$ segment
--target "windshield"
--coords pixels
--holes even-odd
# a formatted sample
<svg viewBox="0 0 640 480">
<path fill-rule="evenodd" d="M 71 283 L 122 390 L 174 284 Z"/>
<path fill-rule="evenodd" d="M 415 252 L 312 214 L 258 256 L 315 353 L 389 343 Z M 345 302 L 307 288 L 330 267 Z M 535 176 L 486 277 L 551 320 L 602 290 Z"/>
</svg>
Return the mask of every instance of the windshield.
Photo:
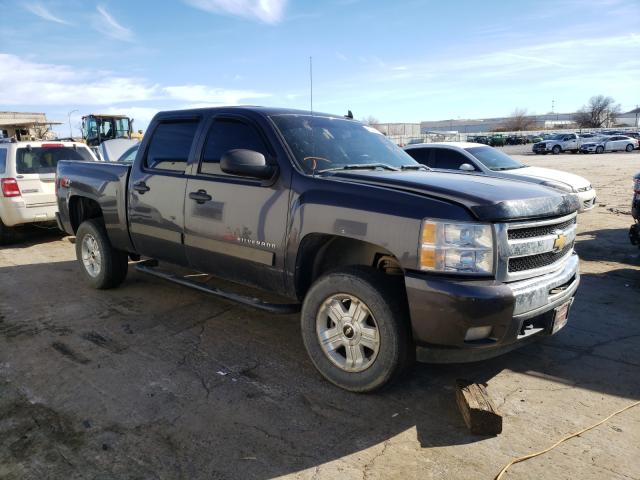
<svg viewBox="0 0 640 480">
<path fill-rule="evenodd" d="M 491 147 L 486 146 L 482 147 L 472 147 L 465 150 L 470 153 L 484 165 L 491 170 L 495 171 L 510 170 L 525 167 L 525 165 L 505 154 L 501 151 Z"/>
<path fill-rule="evenodd" d="M 410 156 L 375 129 L 352 120 L 337 118 L 306 115 L 276 115 L 271 117 L 293 153 L 299 166 L 307 173 L 356 165 L 366 166 L 374 164 L 396 168 L 408 165 L 419 165 Z"/>
<path fill-rule="evenodd" d="M 29 149 L 23 148 L 17 149 L 16 156 L 16 170 L 18 174 L 42 174 L 55 173 L 58 161 L 65 160 L 94 161 L 91 154 L 87 148 L 83 147 L 33 147 Z"/>
<path fill-rule="evenodd" d="M 140 145 L 136 145 L 124 152 L 120 158 L 118 158 L 117 162 L 129 164 L 133 164 L 134 161 L 136 157 L 139 146 Z"/>
</svg>

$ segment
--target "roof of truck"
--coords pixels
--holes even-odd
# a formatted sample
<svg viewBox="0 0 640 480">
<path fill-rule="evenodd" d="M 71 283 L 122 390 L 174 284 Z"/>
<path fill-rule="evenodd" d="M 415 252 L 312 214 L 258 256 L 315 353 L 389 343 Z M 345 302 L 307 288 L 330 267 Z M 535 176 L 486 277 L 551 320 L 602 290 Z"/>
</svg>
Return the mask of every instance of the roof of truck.
<svg viewBox="0 0 640 480">
<path fill-rule="evenodd" d="M 258 106 L 244 105 L 242 106 L 228 106 L 201 108 L 195 109 L 174 110 L 157 112 L 159 116 L 163 116 L 175 114 L 185 114 L 197 112 L 202 113 L 221 111 L 254 112 L 259 113 L 265 116 L 282 115 L 311 115 L 322 117 L 345 118 L 349 117 L 333 114 L 304 110 L 285 108 Z"/>
</svg>

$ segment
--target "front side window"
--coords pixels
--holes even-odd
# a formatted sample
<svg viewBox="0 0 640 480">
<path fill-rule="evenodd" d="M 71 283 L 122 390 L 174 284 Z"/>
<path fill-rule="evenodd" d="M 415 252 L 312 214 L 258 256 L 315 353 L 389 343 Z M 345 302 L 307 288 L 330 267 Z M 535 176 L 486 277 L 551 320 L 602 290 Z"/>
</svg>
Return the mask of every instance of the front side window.
<svg viewBox="0 0 640 480">
<path fill-rule="evenodd" d="M 404 165 L 418 165 L 415 161 L 404 151 L 375 129 L 355 121 L 342 118 L 292 114 L 270 116 L 281 133 L 292 152 L 300 168 L 308 174 L 324 170 L 337 169 L 352 166 L 381 165 L 398 168 Z"/>
<path fill-rule="evenodd" d="M 7 149 L 5 148 L 0 148 L 0 174 L 5 173 L 6 169 Z"/>
<path fill-rule="evenodd" d="M 18 148 L 16 152 L 16 172 L 19 174 L 46 174 L 55 173 L 57 164 L 61 160 L 90 161 L 94 161 L 94 159 L 89 151 L 86 147 L 77 147 L 54 146 L 50 147 Z"/>
<path fill-rule="evenodd" d="M 180 172 L 184 174 L 199 121 L 195 120 L 186 121 L 164 122 L 159 124 L 154 131 L 148 149 L 144 164 L 148 168 Z"/>
<path fill-rule="evenodd" d="M 476 158 L 478 161 L 491 170 L 496 171 L 509 170 L 526 167 L 527 166 L 521 163 L 497 149 L 486 146 L 484 147 L 474 147 L 466 149 L 466 151 Z"/>
<path fill-rule="evenodd" d="M 471 164 L 471 162 L 462 154 L 452 149 L 438 148 L 434 150 L 434 168 L 441 169 L 458 170 L 462 164 L 466 163 Z"/>
<path fill-rule="evenodd" d="M 234 119 L 220 119 L 213 122 L 207 135 L 202 158 L 199 169 L 199 173 L 210 174 L 224 174 L 220 168 L 220 159 L 227 152 L 234 149 L 244 149 L 256 151 L 268 157 L 267 148 L 262 138 L 256 128 L 242 121 Z"/>
</svg>

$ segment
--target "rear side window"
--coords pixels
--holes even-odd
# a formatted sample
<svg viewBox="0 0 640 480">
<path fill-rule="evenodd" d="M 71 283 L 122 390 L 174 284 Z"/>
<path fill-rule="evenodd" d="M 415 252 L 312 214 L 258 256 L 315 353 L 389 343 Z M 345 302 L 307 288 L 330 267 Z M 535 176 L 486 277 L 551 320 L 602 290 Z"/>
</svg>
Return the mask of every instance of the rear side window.
<svg viewBox="0 0 640 480">
<path fill-rule="evenodd" d="M 427 166 L 432 167 L 431 154 L 433 149 L 425 148 L 418 148 L 414 149 L 409 149 L 405 151 L 415 160 L 419 163 Z"/>
<path fill-rule="evenodd" d="M 175 171 L 184 173 L 199 121 L 194 120 L 192 121 L 186 121 L 166 122 L 160 123 L 154 131 L 145 159 L 145 166 L 148 168 Z"/>
<path fill-rule="evenodd" d="M 19 174 L 44 174 L 55 173 L 57 165 L 60 160 L 91 161 L 95 161 L 88 149 L 84 147 L 32 147 L 30 148 L 18 148 L 16 152 L 16 172 Z"/>
<path fill-rule="evenodd" d="M 458 170 L 460 166 L 464 163 L 472 164 L 464 155 L 456 151 L 449 149 L 442 148 L 434 149 L 434 168 L 443 169 Z"/>
<path fill-rule="evenodd" d="M 244 122 L 233 119 L 221 119 L 214 121 L 208 133 L 199 170 L 200 173 L 211 174 L 220 174 L 227 175 L 221 171 L 219 163 L 222 156 L 227 152 L 234 149 L 244 149 L 253 150 L 261 153 L 268 158 L 267 148 L 262 138 L 256 128 Z"/>
<path fill-rule="evenodd" d="M 0 148 L 0 174 L 6 172 L 6 168 L 7 150 L 6 148 Z"/>
</svg>

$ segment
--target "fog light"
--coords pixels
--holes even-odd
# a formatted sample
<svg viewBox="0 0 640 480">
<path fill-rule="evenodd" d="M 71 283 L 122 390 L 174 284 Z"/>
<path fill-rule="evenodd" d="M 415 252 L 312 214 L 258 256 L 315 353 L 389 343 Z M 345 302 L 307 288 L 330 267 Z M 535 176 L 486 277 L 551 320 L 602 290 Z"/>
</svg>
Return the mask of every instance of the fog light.
<svg viewBox="0 0 640 480">
<path fill-rule="evenodd" d="M 492 330 L 492 326 L 483 326 L 481 327 L 473 327 L 468 329 L 465 336 L 465 341 L 469 341 L 480 340 L 486 338 L 490 336 Z"/>
</svg>

